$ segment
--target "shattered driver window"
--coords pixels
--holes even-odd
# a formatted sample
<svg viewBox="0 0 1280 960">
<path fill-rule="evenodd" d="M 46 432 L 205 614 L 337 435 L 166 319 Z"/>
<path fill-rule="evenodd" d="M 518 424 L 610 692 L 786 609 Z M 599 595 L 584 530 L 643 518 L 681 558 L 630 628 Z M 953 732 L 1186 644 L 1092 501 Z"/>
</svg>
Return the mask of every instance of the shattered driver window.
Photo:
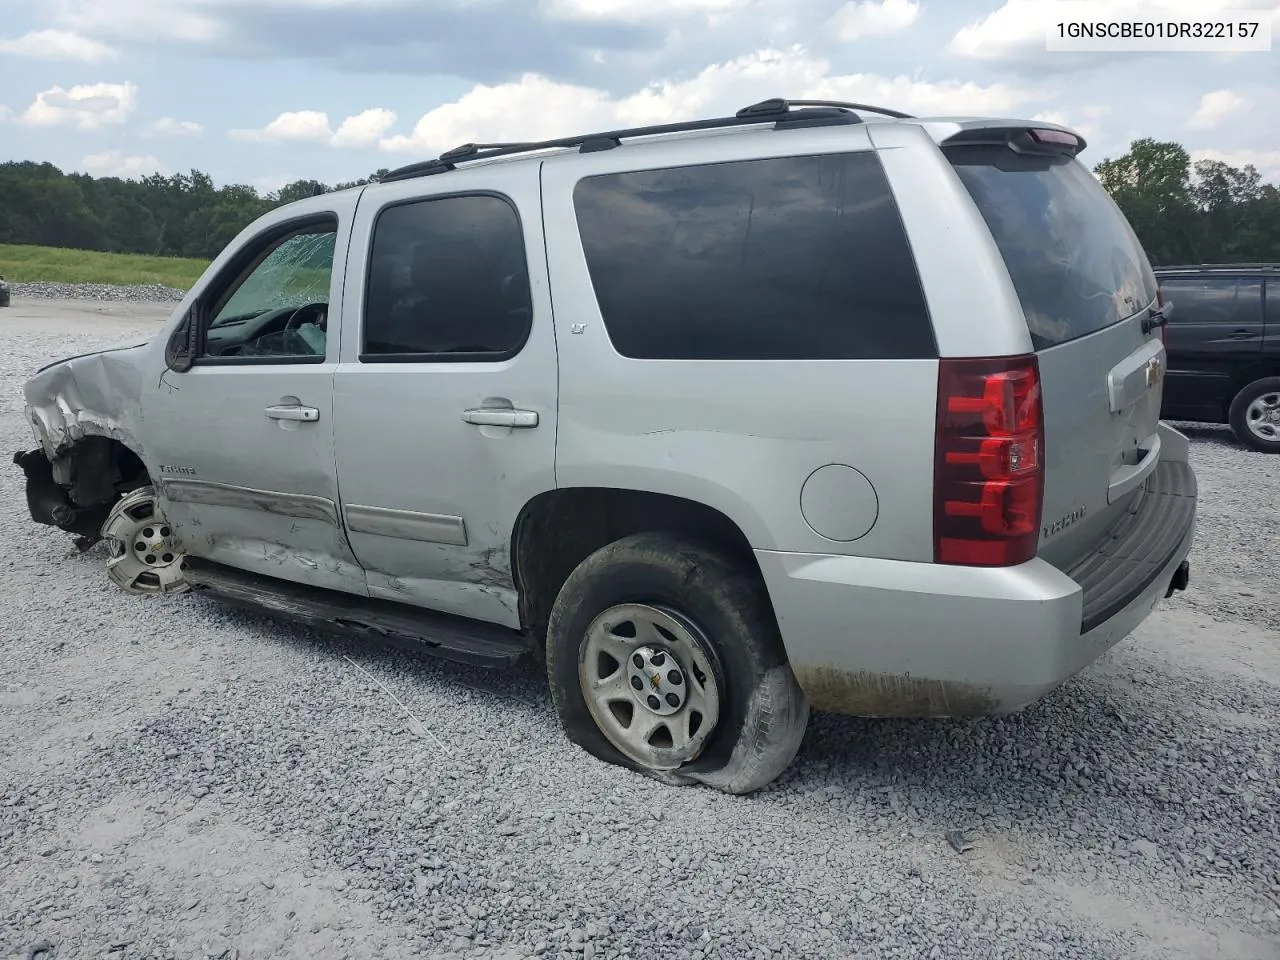
<svg viewBox="0 0 1280 960">
<path fill-rule="evenodd" d="M 210 324 L 206 338 L 206 355 L 225 357 L 271 357 L 312 358 L 325 356 L 329 296 L 337 229 L 326 225 L 290 234 L 275 244 L 239 281 Z"/>
</svg>

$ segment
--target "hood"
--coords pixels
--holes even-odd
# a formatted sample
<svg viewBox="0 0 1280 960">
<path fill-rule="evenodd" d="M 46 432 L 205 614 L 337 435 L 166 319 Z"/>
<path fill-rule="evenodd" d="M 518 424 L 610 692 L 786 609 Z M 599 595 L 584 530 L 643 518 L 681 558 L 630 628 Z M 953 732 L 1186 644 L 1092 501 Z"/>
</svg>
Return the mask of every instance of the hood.
<svg viewBox="0 0 1280 960">
<path fill-rule="evenodd" d="M 33 378 L 54 367 L 84 358 L 109 353 L 132 350 L 136 350 L 150 343 L 152 338 L 143 338 L 143 339 L 79 354 L 71 355 L 51 362 L 37 369 Z"/>
</svg>

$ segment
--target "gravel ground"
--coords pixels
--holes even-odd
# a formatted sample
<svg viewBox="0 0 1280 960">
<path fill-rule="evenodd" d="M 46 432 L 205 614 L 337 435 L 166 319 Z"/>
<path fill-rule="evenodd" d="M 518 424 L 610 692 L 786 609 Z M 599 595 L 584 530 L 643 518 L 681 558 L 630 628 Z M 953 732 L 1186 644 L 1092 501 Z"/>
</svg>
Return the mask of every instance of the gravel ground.
<svg viewBox="0 0 1280 960">
<path fill-rule="evenodd" d="M 127 286 L 96 284 L 74 284 L 43 282 L 10 282 L 11 294 L 14 300 L 82 300 L 95 302 L 134 303 L 178 303 L 185 295 L 185 291 L 161 285 L 133 285 Z"/>
<path fill-rule="evenodd" d="M 713 958 L 1046 958 L 1280 958 L 1280 620 L 1272 554 L 1280 536 L 1280 460 L 1240 450 L 1217 430 L 1193 434 L 1204 499 L 1190 591 L 1167 602 L 1135 636 L 1039 704 L 1012 718 L 963 722 L 874 722 L 816 715 L 795 766 L 770 788 L 746 798 L 665 786 L 596 762 L 564 740 L 536 668 L 494 674 L 317 636 L 196 597 L 132 598 L 107 585 L 100 548 L 77 556 L 67 537 L 28 522 L 17 469 L 0 471 L 0 539 L 9 545 L 0 597 L 0 958 L 23 957 L 40 941 L 56 946 L 58 958 L 224 957 Z M 22 378 L 44 361 L 156 328 L 118 317 L 53 317 L 0 324 L 0 441 L 14 449 L 30 444 L 18 393 Z M 959 854 L 945 836 L 963 829 L 972 848 Z"/>
</svg>

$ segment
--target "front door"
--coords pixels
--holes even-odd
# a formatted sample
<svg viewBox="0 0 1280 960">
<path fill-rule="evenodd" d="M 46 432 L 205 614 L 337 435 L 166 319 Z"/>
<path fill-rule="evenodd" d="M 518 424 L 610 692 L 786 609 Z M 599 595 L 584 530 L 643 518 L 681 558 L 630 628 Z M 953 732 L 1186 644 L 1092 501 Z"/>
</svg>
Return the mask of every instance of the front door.
<svg viewBox="0 0 1280 960">
<path fill-rule="evenodd" d="M 354 553 L 365 569 L 370 594 L 517 628 L 519 615 L 511 567 L 511 531 L 524 504 L 553 487 L 556 428 L 556 358 L 539 203 L 538 165 L 520 164 L 501 171 L 491 166 L 482 172 L 484 190 L 468 188 L 473 172 L 464 170 L 387 185 L 361 199 L 349 254 L 341 363 L 335 376 L 334 417 L 338 476 L 346 525 Z"/>
<path fill-rule="evenodd" d="M 166 370 L 143 399 L 143 437 L 163 510 L 185 553 L 271 576 L 361 594 L 366 592 L 363 574 L 342 532 L 333 450 L 332 388 L 337 358 L 342 274 L 355 198 L 336 193 L 330 202 L 305 215 L 281 214 L 226 259 L 226 264 L 196 296 L 197 314 L 207 324 L 203 347 L 189 371 Z"/>
</svg>

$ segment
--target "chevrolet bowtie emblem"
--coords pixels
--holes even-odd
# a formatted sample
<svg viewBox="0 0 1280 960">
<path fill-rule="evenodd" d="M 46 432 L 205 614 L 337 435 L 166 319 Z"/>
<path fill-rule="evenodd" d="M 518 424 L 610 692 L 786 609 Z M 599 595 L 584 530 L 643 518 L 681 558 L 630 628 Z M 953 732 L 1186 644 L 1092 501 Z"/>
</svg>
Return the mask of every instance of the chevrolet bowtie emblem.
<svg viewBox="0 0 1280 960">
<path fill-rule="evenodd" d="M 1162 360 L 1158 358 L 1153 358 L 1147 362 L 1145 370 L 1146 380 L 1146 384 L 1148 388 L 1155 386 L 1162 379 L 1164 371 L 1164 364 Z"/>
</svg>

